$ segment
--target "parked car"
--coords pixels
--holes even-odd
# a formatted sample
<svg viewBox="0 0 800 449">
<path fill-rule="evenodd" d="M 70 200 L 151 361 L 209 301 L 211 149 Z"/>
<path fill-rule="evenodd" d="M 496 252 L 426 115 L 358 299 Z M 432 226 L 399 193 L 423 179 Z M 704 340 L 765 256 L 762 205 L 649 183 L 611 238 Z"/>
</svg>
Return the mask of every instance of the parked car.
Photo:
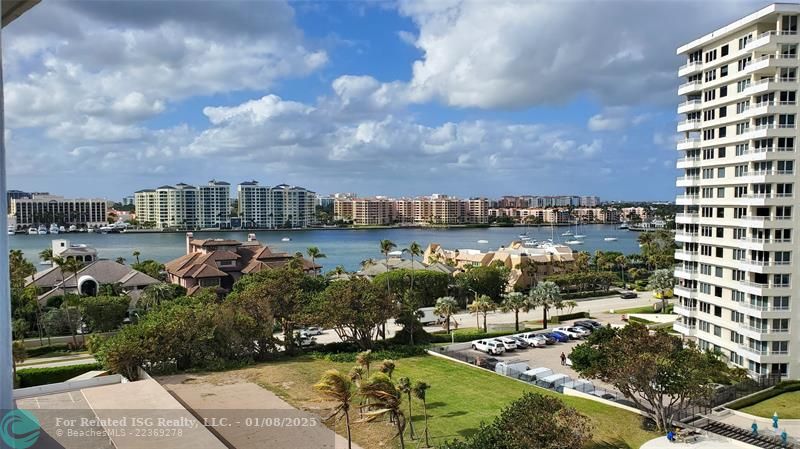
<svg viewBox="0 0 800 449">
<path fill-rule="evenodd" d="M 560 332 L 567 335 L 572 339 L 578 339 L 582 338 L 586 335 L 588 335 L 588 331 L 581 332 L 577 331 L 572 327 L 558 327 L 560 328 L 555 328 L 554 332 Z M 583 333 L 586 332 L 586 334 Z"/>
<path fill-rule="evenodd" d="M 546 334 L 546 335 L 551 337 L 555 339 L 558 342 L 568 342 L 570 339 L 569 335 L 566 334 L 558 331 L 552 331 Z"/>
<path fill-rule="evenodd" d="M 307 335 L 312 336 L 322 335 L 324 330 L 320 327 L 312 326 L 302 329 L 301 331 L 306 333 Z"/>
<path fill-rule="evenodd" d="M 316 344 L 316 339 L 312 336 L 303 331 L 295 332 L 295 339 L 300 347 L 312 346 Z"/>
<path fill-rule="evenodd" d="M 510 338 L 514 340 L 518 348 L 522 349 L 530 347 L 531 345 L 529 342 L 522 338 L 518 336 L 511 336 L 507 337 Z"/>
<path fill-rule="evenodd" d="M 580 320 L 573 323 L 575 326 L 579 326 L 584 327 L 591 330 L 597 329 L 603 327 L 602 323 L 600 323 L 594 320 Z"/>
<path fill-rule="evenodd" d="M 513 351 L 517 349 L 516 341 L 514 339 L 507 337 L 500 337 L 493 339 L 496 341 L 500 342 L 504 347 L 507 352 Z"/>
<path fill-rule="evenodd" d="M 536 336 L 540 337 L 545 340 L 546 345 L 551 345 L 557 342 L 558 340 L 553 336 L 548 333 L 541 333 Z"/>
<path fill-rule="evenodd" d="M 477 340 L 472 343 L 471 348 L 478 351 L 484 352 L 491 355 L 499 355 L 505 353 L 505 348 L 503 344 L 499 342 L 492 340 Z"/>
<path fill-rule="evenodd" d="M 625 291 L 620 293 L 620 298 L 625 299 L 633 299 L 638 297 L 637 293 L 633 291 Z"/>
<path fill-rule="evenodd" d="M 493 371 L 495 370 L 495 368 L 500 361 L 499 359 L 492 357 L 477 357 L 475 364 L 480 367 Z"/>
<path fill-rule="evenodd" d="M 542 347 L 546 345 L 546 338 L 540 336 L 534 333 L 524 333 L 517 336 L 527 342 L 530 346 L 535 347 Z"/>
</svg>

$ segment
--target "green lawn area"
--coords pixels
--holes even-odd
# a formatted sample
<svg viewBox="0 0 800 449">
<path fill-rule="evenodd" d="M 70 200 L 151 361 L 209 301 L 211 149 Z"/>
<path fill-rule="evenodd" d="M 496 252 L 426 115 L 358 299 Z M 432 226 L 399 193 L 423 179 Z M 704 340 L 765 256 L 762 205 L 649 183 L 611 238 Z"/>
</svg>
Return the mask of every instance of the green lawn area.
<svg viewBox="0 0 800 449">
<path fill-rule="evenodd" d="M 654 310 L 652 305 L 623 309 L 614 309 L 614 314 L 646 314 L 661 313 Z M 673 305 L 671 304 L 667 306 L 667 312 L 672 314 Z"/>
<path fill-rule="evenodd" d="M 753 405 L 739 410 L 739 411 L 750 414 L 767 418 L 771 418 L 776 411 L 781 419 L 800 419 L 800 391 L 793 392 L 787 392 Z"/>
<path fill-rule="evenodd" d="M 504 406 L 521 396 L 524 391 L 533 391 L 546 395 L 557 396 L 592 419 L 595 439 L 589 448 L 638 448 L 642 443 L 658 436 L 640 429 L 640 418 L 635 414 L 589 400 L 564 396 L 551 391 L 532 386 L 479 369 L 431 356 L 397 359 L 393 378 L 406 377 L 427 382 L 432 386 L 428 393 L 430 433 L 434 443 L 470 435 L 478 428 L 481 422 L 491 422 Z M 311 387 L 325 370 L 333 368 L 346 372 L 352 365 L 348 363 L 337 363 L 305 357 L 265 364 L 243 370 L 250 379 L 280 396 L 297 407 L 312 410 L 325 415 L 325 405 Z M 354 440 L 365 448 L 390 447 L 398 441 L 387 443 L 393 434 L 388 424 L 373 424 L 357 424 L 353 430 Z M 419 432 L 423 427 L 422 404 L 414 398 L 412 402 L 414 425 Z M 344 434 L 344 429 L 338 425 L 337 431 Z"/>
</svg>

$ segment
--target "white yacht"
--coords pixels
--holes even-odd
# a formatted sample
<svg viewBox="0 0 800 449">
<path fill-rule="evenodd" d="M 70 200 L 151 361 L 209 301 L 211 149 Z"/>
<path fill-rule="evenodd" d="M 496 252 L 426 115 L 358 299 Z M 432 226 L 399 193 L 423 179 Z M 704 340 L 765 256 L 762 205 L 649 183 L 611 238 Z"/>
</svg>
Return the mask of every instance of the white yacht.
<svg viewBox="0 0 800 449">
<path fill-rule="evenodd" d="M 32 227 L 28 229 L 28 234 L 31 235 L 37 235 L 38 233 L 37 229 Z"/>
<path fill-rule="evenodd" d="M 565 244 L 570 245 L 581 245 L 585 242 L 575 239 L 577 240 L 569 240 L 564 242 Z"/>
<path fill-rule="evenodd" d="M 7 229 L 7 234 L 10 235 L 14 235 L 15 233 L 15 228 L 12 226 L 8 226 Z"/>
<path fill-rule="evenodd" d="M 50 225 L 49 232 L 51 234 L 59 234 L 59 226 L 56 224 L 54 223 Z"/>
<path fill-rule="evenodd" d="M 571 236 L 573 235 L 572 231 L 569 230 L 561 234 L 563 236 Z"/>
<path fill-rule="evenodd" d="M 40 225 L 37 231 L 38 235 L 45 235 L 48 233 L 47 228 L 45 225 Z"/>
<path fill-rule="evenodd" d="M 287 237 L 284 237 L 280 240 L 283 242 L 287 242 L 291 241 L 291 238 Z"/>
<path fill-rule="evenodd" d="M 615 237 L 606 237 L 605 236 L 604 241 L 616 241 L 619 240 Z"/>
<path fill-rule="evenodd" d="M 59 226 L 59 233 L 66 233 L 67 231 L 65 227 L 66 226 Z"/>
<path fill-rule="evenodd" d="M 477 243 L 482 244 L 487 244 L 489 243 L 488 240 L 485 240 L 481 239 L 483 240 L 478 240 Z"/>
<path fill-rule="evenodd" d="M 78 229 L 76 225 L 70 225 L 68 232 L 76 232 Z"/>
</svg>

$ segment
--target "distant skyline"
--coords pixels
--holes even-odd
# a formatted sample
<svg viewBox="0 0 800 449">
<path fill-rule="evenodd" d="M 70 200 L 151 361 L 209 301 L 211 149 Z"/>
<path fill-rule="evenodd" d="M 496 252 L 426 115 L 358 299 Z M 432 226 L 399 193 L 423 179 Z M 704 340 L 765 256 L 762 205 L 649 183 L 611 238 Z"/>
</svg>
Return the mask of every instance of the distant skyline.
<svg viewBox="0 0 800 449">
<path fill-rule="evenodd" d="M 516 194 L 600 196 L 604 200 L 672 200 L 675 194 L 675 112 L 679 45 L 765 6 L 766 2 L 662 2 L 648 1 L 488 2 L 447 0 L 380 2 L 185 1 L 87 1 L 42 2 L 4 30 L 3 39 L 9 188 L 71 196 L 98 196 L 118 200 L 140 189 L 181 182 L 200 185 L 213 178 L 236 184 L 253 178 L 264 184 L 297 184 L 320 193 L 355 192 L 364 195 L 416 196 L 439 192 L 464 197 Z"/>
</svg>

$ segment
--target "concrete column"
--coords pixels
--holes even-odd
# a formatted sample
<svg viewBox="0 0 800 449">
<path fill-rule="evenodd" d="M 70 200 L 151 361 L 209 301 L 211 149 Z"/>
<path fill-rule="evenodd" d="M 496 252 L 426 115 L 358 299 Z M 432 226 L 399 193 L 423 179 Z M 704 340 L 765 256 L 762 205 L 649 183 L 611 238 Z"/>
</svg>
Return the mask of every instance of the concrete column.
<svg viewBox="0 0 800 449">
<path fill-rule="evenodd" d="M 9 264 L 9 249 L 7 232 L 3 232 L 0 236 L 0 410 L 8 410 L 14 407 L 13 396 L 13 361 L 11 349 L 12 340 L 11 327 L 10 281 Z M 7 230 L 7 180 L 5 150 L 4 119 L 4 108 L 2 63 L 0 65 L 0 229 Z M 2 44 L 0 40 L 0 63 L 2 60 Z"/>
</svg>

